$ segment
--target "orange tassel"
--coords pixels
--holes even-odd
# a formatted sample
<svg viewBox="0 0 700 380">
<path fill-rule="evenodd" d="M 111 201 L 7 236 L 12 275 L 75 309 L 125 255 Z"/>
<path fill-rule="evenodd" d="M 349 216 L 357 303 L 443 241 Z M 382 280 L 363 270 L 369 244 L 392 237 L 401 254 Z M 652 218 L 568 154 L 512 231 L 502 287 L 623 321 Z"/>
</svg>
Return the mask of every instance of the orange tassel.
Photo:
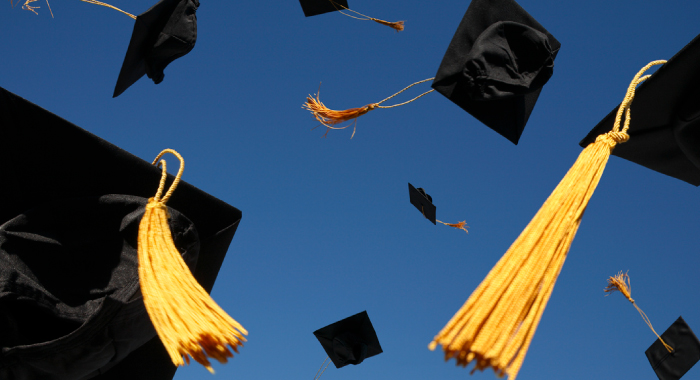
<svg viewBox="0 0 700 380">
<path fill-rule="evenodd" d="M 306 101 L 302 108 L 309 110 L 318 121 L 327 128 L 326 133 L 324 134 L 324 138 L 331 129 L 344 129 L 348 127 L 333 127 L 336 125 L 359 117 L 376 108 L 377 104 L 375 103 L 367 105 L 363 107 L 344 110 L 332 110 L 326 107 L 319 99 L 320 92 L 320 88 L 318 93 L 314 99 L 311 95 L 308 96 Z M 354 127 L 351 138 L 355 136 L 356 126 Z"/>
<path fill-rule="evenodd" d="M 466 221 L 467 220 L 456 223 L 447 223 L 437 220 L 436 221 L 438 222 L 447 226 L 448 226 L 463 230 L 468 234 L 468 229 L 467 231 L 468 224 L 467 226 Z"/>
<path fill-rule="evenodd" d="M 369 19 L 380 24 L 388 26 L 394 29 L 398 32 L 403 31 L 404 29 L 404 21 L 390 22 L 378 19 L 372 18 Z"/>
</svg>

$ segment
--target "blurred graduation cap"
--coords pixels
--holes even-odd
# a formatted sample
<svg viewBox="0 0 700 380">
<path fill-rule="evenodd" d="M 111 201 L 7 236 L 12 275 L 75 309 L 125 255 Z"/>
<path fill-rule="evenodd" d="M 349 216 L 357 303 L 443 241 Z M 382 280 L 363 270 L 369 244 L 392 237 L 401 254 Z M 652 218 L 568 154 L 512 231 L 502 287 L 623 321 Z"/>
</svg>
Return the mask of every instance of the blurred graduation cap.
<svg viewBox="0 0 700 380">
<path fill-rule="evenodd" d="M 309 17 L 330 12 L 337 11 L 349 17 L 361 20 L 368 20 L 376 22 L 383 25 L 389 26 L 398 32 L 399 31 L 403 31 L 404 27 L 404 21 L 390 22 L 374 18 L 363 14 L 348 8 L 348 4 L 347 0 L 298 0 L 306 17 Z M 361 17 L 354 16 L 344 13 L 344 11 L 349 11 Z"/>
<path fill-rule="evenodd" d="M 463 230 L 468 233 L 466 222 L 466 220 L 458 223 L 446 223 L 436 219 L 436 207 L 432 202 L 432 197 L 428 194 L 427 194 L 423 188 L 415 188 L 412 184 L 408 183 L 409 193 L 409 200 L 423 215 L 423 216 L 434 224 L 439 223 L 443 224 L 447 226 L 457 228 Z"/>
<path fill-rule="evenodd" d="M 513 0 L 472 0 L 445 54 L 435 77 L 413 83 L 397 93 L 379 102 L 369 104 L 363 107 L 339 111 L 329 109 L 320 101 L 319 94 L 314 98 L 309 95 L 303 107 L 311 112 L 320 123 L 329 129 L 343 129 L 347 127 L 335 127 L 341 123 L 354 119 L 376 108 L 391 108 L 409 103 L 434 90 L 428 91 L 408 101 L 387 107 L 381 104 L 417 84 L 432 80 L 432 88 L 443 95 L 482 122 L 512 142 L 517 144 L 543 87 L 552 75 L 554 62 L 561 45 L 549 32 Z"/>
<path fill-rule="evenodd" d="M 0 175 L 3 179 L 0 198 L 5 200 L 0 211 L 0 379 L 34 379 L 161 380 L 172 379 L 176 369 L 146 314 L 137 276 L 136 236 L 148 199 L 159 185 L 162 170 L 146 162 L 24 99 L 0 87 L 0 121 L 3 137 L 0 141 Z M 169 201 L 170 226 L 175 244 L 192 270 L 194 277 L 207 292 L 211 290 L 241 217 L 239 210 L 185 182 L 181 182 Z"/>
<path fill-rule="evenodd" d="M 679 317 L 661 336 L 661 339 L 673 348 L 673 352 L 669 353 L 663 345 L 661 341 L 657 339 L 646 351 L 645 353 L 652 367 L 660 380 L 678 380 L 688 372 L 700 359 L 700 342 L 683 318 Z"/>
<path fill-rule="evenodd" d="M 347 0 L 339 0 L 335 1 L 327 0 L 299 0 L 301 6 L 304 13 L 306 17 L 309 17 L 326 13 L 331 12 L 337 11 L 343 8 L 348 8 L 348 4 Z"/>
<path fill-rule="evenodd" d="M 331 324 L 315 331 L 314 334 L 321 344 L 336 368 L 340 368 L 350 364 L 356 365 L 361 363 L 367 358 L 377 355 L 383 352 L 376 333 L 366 311 L 364 311 Z"/>
<path fill-rule="evenodd" d="M 656 171 L 698 186 L 700 185 L 700 70 L 700 34 L 671 58 L 637 89 L 631 111 L 635 121 L 629 128 L 630 141 L 614 149 L 613 154 Z M 612 128 L 618 106 L 609 113 L 579 144 L 584 147 L 591 143 L 599 134 Z"/>
<path fill-rule="evenodd" d="M 145 12 L 137 16 L 132 35 L 115 88 L 113 97 L 117 97 L 145 74 L 157 84 L 163 80 L 165 67 L 173 61 L 187 54 L 194 48 L 197 37 L 197 24 L 196 11 L 199 6 L 199 0 L 161 0 Z"/>
<path fill-rule="evenodd" d="M 423 188 L 415 188 L 412 184 L 408 183 L 409 191 L 409 198 L 411 203 L 424 215 L 426 219 L 430 220 L 434 224 L 436 224 L 436 206 L 432 202 L 432 197 L 425 192 Z"/>
</svg>

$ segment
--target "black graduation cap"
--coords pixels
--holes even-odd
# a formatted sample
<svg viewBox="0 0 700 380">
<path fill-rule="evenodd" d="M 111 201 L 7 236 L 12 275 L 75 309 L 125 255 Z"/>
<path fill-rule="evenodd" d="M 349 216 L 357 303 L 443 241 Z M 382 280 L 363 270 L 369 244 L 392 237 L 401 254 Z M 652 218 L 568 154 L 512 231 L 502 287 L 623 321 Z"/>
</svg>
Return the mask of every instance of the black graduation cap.
<svg viewBox="0 0 700 380">
<path fill-rule="evenodd" d="M 336 367 L 340 368 L 350 364 L 356 365 L 361 363 L 365 359 L 383 352 L 378 340 L 377 336 L 366 311 L 354 315 L 317 330 L 313 332 Z"/>
<path fill-rule="evenodd" d="M 32 379 L 161 380 L 172 379 L 176 370 L 146 315 L 137 279 L 133 278 L 136 263 L 135 248 L 137 226 L 147 200 L 158 186 L 162 170 L 0 87 L 0 121 L 3 137 L 0 141 L 0 175 L 3 179 L 0 194 L 4 206 L 0 208 L 0 379 Z M 239 210 L 184 182 L 178 188 L 168 203 L 175 243 L 190 265 L 194 276 L 204 289 L 211 290 L 241 217 Z M 31 254 L 16 251 L 22 244 L 47 247 L 47 252 L 69 252 L 56 245 L 77 247 L 72 262 L 63 262 L 37 250 Z M 51 273 L 52 268 L 68 268 L 69 273 Z M 71 310 L 79 310 L 82 314 L 67 318 Z M 107 242 L 103 249 L 97 249 L 102 241 Z"/>
<path fill-rule="evenodd" d="M 683 318 L 679 317 L 661 336 L 661 339 L 674 349 L 670 354 L 658 338 L 646 351 L 646 355 L 652 367 L 660 380 L 678 380 L 700 360 L 700 342 Z"/>
<path fill-rule="evenodd" d="M 433 88 L 479 120 L 512 142 L 517 144 L 544 85 L 552 75 L 554 60 L 561 45 L 549 32 L 513 0 L 472 0 L 447 50 L 432 84 Z"/>
<path fill-rule="evenodd" d="M 165 67 L 173 61 L 189 53 L 194 47 L 197 37 L 197 26 L 196 11 L 199 6 L 199 0 L 161 0 L 145 12 L 137 16 L 129 46 L 115 87 L 113 97 L 117 97 L 145 74 L 157 84 L 163 80 Z"/>
<path fill-rule="evenodd" d="M 299 0 L 301 6 L 306 17 L 313 16 L 321 14 L 349 8 L 347 0 Z"/>
<path fill-rule="evenodd" d="M 436 206 L 432 202 L 432 197 L 425 192 L 423 188 L 415 188 L 412 184 L 408 183 L 410 202 L 429 220 L 434 224 L 436 224 Z"/>
<path fill-rule="evenodd" d="M 630 137 L 628 141 L 615 147 L 611 154 L 618 156 L 656 171 L 687 182 L 696 186 L 700 186 L 700 70 L 700 36 L 696 36 L 693 40 L 670 59 L 637 89 L 630 111 L 632 119 L 628 133 Z M 597 136 L 612 129 L 618 107 L 616 107 L 579 143 L 583 148 L 594 141 Z"/>
</svg>

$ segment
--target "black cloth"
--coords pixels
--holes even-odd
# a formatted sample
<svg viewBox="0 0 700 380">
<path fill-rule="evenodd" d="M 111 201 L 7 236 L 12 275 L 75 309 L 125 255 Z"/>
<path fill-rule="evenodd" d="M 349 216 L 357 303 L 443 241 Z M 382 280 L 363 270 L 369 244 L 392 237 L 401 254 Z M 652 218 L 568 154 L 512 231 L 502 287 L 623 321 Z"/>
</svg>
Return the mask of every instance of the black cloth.
<svg viewBox="0 0 700 380">
<path fill-rule="evenodd" d="M 664 342 L 672 347 L 673 351 L 669 353 L 668 351 L 658 339 L 647 349 L 645 353 L 653 369 L 660 380 L 678 380 L 690 370 L 700 359 L 700 342 L 683 318 L 679 317 L 661 336 Z"/>
<path fill-rule="evenodd" d="M 309 17 L 325 13 L 341 10 L 348 8 L 348 4 L 347 0 L 299 0 L 300 4 L 305 15 L 305 17 Z"/>
<path fill-rule="evenodd" d="M 124 195 L 107 195 L 99 197 L 69 198 L 37 206 L 0 225 L 0 378 L 6 380 L 63 380 L 88 379 L 107 371 L 134 350 L 157 335 L 147 314 L 139 288 L 137 246 L 138 230 L 148 199 Z M 199 251 L 199 241 L 194 224 L 176 210 L 168 209 L 173 241 L 192 271 L 195 266 Z"/>
<path fill-rule="evenodd" d="M 479 120 L 512 142 L 517 144 L 542 89 L 552 75 L 554 62 L 561 45 L 549 32 L 513 0 L 472 0 L 445 54 L 432 84 L 433 88 Z"/>
<path fill-rule="evenodd" d="M 199 6 L 199 0 L 162 0 L 137 17 L 129 46 L 118 78 L 113 97 L 117 97 L 145 74 L 157 84 L 163 80 L 165 67 L 173 61 L 187 54 L 194 48 L 197 37 L 197 24 L 196 11 Z"/>
<path fill-rule="evenodd" d="M 630 108 L 631 121 L 628 133 L 630 137 L 627 142 L 619 144 L 613 149 L 612 154 L 653 170 L 700 187 L 700 69 L 700 34 L 671 58 L 638 87 Z M 588 133 L 579 146 L 584 147 L 595 141 L 597 136 L 612 131 L 619 104 Z"/>
<path fill-rule="evenodd" d="M 97 197 L 110 194 L 123 194 L 146 198 L 154 196 L 161 178 L 161 169 L 129 153 L 12 93 L 0 88 L 0 169 L 0 176 L 3 180 L 0 195 L 3 205 L 0 209 L 0 225 L 39 205 L 61 202 L 66 198 Z M 187 217 L 194 224 L 200 239 L 199 257 L 193 275 L 206 291 L 211 290 L 242 215 L 239 210 L 182 180 L 166 205 Z M 158 338 L 154 337 L 131 353 L 107 372 L 96 376 L 94 380 L 171 380 L 176 369 Z M 155 143 L 153 157 L 163 149 Z M 171 169 L 178 166 L 169 159 Z M 0 364 L 4 350 L 0 347 Z M 169 175 L 168 183 L 172 183 L 173 176 Z M 51 365 L 51 361 L 47 358 L 46 365 Z"/>
</svg>

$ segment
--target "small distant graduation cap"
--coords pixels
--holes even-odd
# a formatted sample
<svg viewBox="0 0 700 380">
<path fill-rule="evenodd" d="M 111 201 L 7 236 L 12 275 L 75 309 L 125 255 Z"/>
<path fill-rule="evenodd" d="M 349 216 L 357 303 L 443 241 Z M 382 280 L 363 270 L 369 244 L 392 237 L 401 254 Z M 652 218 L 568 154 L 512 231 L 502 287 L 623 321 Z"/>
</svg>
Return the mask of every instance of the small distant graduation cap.
<svg viewBox="0 0 700 380">
<path fill-rule="evenodd" d="M 543 87 L 553 73 L 554 61 L 561 45 L 549 32 L 513 0 L 472 0 L 447 50 L 432 84 L 433 88 L 486 125 L 513 142 L 517 144 Z"/>
<path fill-rule="evenodd" d="M 314 333 L 336 368 L 340 368 L 349 364 L 358 365 L 367 358 L 377 355 L 383 352 L 378 340 L 377 335 L 373 327 L 366 311 L 359 313 L 339 321 L 317 330 Z"/>
<path fill-rule="evenodd" d="M 436 206 L 432 202 L 432 197 L 425 192 L 423 188 L 415 188 L 412 184 L 408 183 L 410 202 L 429 220 L 434 224 L 436 224 Z"/>
<path fill-rule="evenodd" d="M 139 286 L 136 245 L 138 226 L 148 198 L 152 197 L 161 177 L 160 169 L 0 87 L 0 121 L 3 137 L 0 141 L 0 175 L 3 179 L 0 194 L 3 204 L 0 210 L 0 379 L 21 379 L 170 380 L 177 371 L 147 315 Z M 198 282 L 207 292 L 211 290 L 241 217 L 239 210 L 182 181 L 169 202 L 170 224 L 175 244 Z"/>
<path fill-rule="evenodd" d="M 674 349 L 670 354 L 658 338 L 646 351 L 646 355 L 652 367 L 660 380 L 678 380 L 688 372 L 700 359 L 700 342 L 683 318 L 679 317 L 661 336 L 661 339 Z"/>
<path fill-rule="evenodd" d="M 301 6 L 306 17 L 309 17 L 348 8 L 348 4 L 347 0 L 299 0 Z"/>
<path fill-rule="evenodd" d="M 637 89 L 631 108 L 632 122 L 628 131 L 630 137 L 629 141 L 616 147 L 612 154 L 656 171 L 692 184 L 696 186 L 700 186 L 700 69 L 700 36 L 696 36 L 692 41 L 671 58 Z M 593 142 L 598 135 L 605 131 L 612 129 L 618 106 L 609 113 L 579 144 L 584 147 Z"/>
<path fill-rule="evenodd" d="M 317 120 L 329 130 L 348 128 L 335 126 L 354 119 L 378 108 L 391 108 L 409 103 L 433 91 L 439 92 L 483 123 L 511 141 L 517 144 L 543 87 L 552 75 L 554 62 L 561 45 L 549 32 L 513 0 L 472 0 L 453 38 L 434 78 L 430 78 L 416 82 L 382 101 L 361 107 L 342 110 L 329 109 L 320 100 L 319 94 L 314 98 L 310 94 L 302 108 L 309 110 Z M 390 106 L 382 106 L 381 104 L 413 86 L 432 80 L 432 89 L 406 102 Z"/>
<path fill-rule="evenodd" d="M 129 46 L 116 84 L 113 97 L 117 97 L 145 74 L 157 84 L 163 80 L 165 67 L 173 61 L 189 53 L 194 47 L 197 37 L 197 24 L 196 11 L 199 6 L 199 0 L 161 0 L 145 12 L 137 16 Z"/>
</svg>

